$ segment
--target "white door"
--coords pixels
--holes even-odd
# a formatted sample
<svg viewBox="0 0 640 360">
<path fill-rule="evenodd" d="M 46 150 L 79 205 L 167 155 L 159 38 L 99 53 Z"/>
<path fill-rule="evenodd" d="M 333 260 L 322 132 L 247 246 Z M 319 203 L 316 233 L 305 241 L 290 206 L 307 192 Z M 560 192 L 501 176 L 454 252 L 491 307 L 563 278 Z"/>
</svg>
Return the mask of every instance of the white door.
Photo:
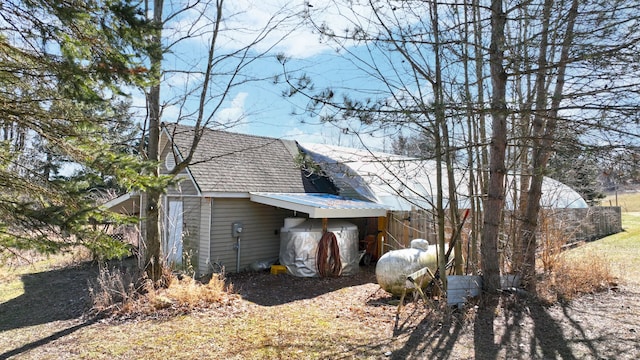
<svg viewBox="0 0 640 360">
<path fill-rule="evenodd" d="M 183 205 L 181 201 L 169 201 L 167 221 L 167 240 L 166 238 L 164 253 L 167 264 L 182 264 L 182 255 L 183 241 L 182 237 L 183 233 Z"/>
</svg>

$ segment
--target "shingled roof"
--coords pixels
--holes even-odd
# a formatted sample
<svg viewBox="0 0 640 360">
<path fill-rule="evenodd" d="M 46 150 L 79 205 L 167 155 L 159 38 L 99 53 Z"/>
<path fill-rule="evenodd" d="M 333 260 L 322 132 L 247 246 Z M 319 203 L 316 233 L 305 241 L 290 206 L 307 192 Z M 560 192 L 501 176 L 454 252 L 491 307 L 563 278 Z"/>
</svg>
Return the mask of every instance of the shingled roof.
<svg viewBox="0 0 640 360">
<path fill-rule="evenodd" d="M 207 129 L 205 129 L 189 169 L 195 181 L 201 192 L 287 192 L 294 193 L 315 191 L 302 173 L 295 160 L 298 150 L 295 142 L 286 140 Z M 164 127 L 181 156 L 186 156 L 192 143 L 194 128 L 190 126 L 171 124 L 165 124 Z"/>
</svg>

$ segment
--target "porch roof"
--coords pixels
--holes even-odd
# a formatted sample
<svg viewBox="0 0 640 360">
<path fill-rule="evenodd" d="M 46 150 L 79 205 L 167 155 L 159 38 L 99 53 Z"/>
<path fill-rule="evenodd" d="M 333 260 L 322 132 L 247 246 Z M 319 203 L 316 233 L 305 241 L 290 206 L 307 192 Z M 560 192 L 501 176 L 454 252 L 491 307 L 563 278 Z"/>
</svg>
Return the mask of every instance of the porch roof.
<svg viewBox="0 0 640 360">
<path fill-rule="evenodd" d="M 334 195 L 322 193 L 276 193 L 250 192 L 250 200 L 254 202 L 286 209 L 294 211 L 299 211 L 308 214 L 310 218 L 351 218 L 374 217 L 383 217 L 387 215 L 388 206 L 367 201 L 352 199 Z"/>
<path fill-rule="evenodd" d="M 103 206 L 111 211 L 121 214 L 129 215 L 131 216 L 140 214 L 140 193 L 127 193 L 119 197 L 106 202 Z"/>
</svg>

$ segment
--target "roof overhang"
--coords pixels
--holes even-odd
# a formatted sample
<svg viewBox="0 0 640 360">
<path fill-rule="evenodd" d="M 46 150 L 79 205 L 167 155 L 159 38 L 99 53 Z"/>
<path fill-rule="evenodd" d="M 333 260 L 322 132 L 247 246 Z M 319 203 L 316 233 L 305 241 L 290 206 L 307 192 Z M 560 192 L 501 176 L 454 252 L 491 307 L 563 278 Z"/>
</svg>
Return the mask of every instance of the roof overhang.
<svg viewBox="0 0 640 360">
<path fill-rule="evenodd" d="M 317 193 L 272 193 L 252 192 L 249 199 L 254 202 L 295 211 L 303 212 L 308 214 L 310 218 L 353 218 L 376 217 L 386 217 L 388 209 L 387 205 L 382 205 L 375 203 L 361 200 L 351 199 L 329 194 Z"/>
<path fill-rule="evenodd" d="M 136 193 L 127 193 L 117 198 L 113 199 L 102 205 L 104 207 L 111 211 L 121 214 L 130 215 L 138 215 L 140 212 L 140 194 Z"/>
<path fill-rule="evenodd" d="M 250 198 L 250 193 L 246 192 L 224 192 L 220 191 L 214 192 L 209 191 L 211 192 L 205 192 L 201 193 L 202 197 L 213 198 Z"/>
</svg>

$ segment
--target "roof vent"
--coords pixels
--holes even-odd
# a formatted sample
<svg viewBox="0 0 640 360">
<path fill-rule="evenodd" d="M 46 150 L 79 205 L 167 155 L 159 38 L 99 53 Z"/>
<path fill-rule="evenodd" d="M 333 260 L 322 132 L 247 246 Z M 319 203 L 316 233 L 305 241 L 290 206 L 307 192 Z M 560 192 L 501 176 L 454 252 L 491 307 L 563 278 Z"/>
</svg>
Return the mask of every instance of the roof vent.
<svg viewBox="0 0 640 360">
<path fill-rule="evenodd" d="M 166 171 L 171 171 L 175 168 L 176 164 L 175 158 L 173 154 L 171 152 L 169 153 L 168 153 L 165 159 L 165 168 L 168 170 Z"/>
</svg>

